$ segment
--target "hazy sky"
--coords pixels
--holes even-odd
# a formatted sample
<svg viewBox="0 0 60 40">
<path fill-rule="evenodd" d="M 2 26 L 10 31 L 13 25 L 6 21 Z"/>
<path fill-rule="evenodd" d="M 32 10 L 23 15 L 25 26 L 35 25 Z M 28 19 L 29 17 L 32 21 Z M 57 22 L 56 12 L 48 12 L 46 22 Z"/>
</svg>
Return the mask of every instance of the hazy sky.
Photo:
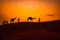
<svg viewBox="0 0 60 40">
<path fill-rule="evenodd" d="M 59 20 L 60 16 L 59 18 L 59 11 L 58 4 L 57 0 L 53 1 L 55 0 L 17 0 L 19 1 L 15 0 L 16 1 L 12 0 L 14 1 L 9 0 L 11 1 L 8 1 L 4 0 L 6 1 L 2 0 L 4 1 L 0 3 L 3 5 L 1 5 L 0 18 L 0 22 L 4 21 L 2 20 L 6 20 L 10 21 L 11 18 L 15 17 L 20 18 L 22 22 L 25 22 L 29 16 L 31 16 L 37 18 L 33 21 L 36 22 L 38 21 L 38 18 L 41 18 L 41 22 L 50 21 L 55 20 Z M 51 14 L 55 16 L 46 16 L 48 15 Z"/>
</svg>

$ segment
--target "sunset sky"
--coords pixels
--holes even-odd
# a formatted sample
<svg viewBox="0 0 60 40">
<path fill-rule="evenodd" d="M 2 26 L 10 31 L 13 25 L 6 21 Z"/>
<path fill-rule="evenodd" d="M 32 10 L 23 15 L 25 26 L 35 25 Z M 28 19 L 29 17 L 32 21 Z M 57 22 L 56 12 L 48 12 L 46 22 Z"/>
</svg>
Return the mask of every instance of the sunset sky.
<svg viewBox="0 0 60 40">
<path fill-rule="evenodd" d="M 10 19 L 16 17 L 21 19 L 21 22 L 26 22 L 27 18 L 30 16 L 34 18 L 34 17 L 37 18 L 33 21 L 36 22 L 37 22 L 39 17 L 41 20 L 41 22 L 51 21 L 55 20 L 59 20 L 60 19 L 59 14 L 59 9 L 58 11 L 59 7 L 58 9 L 58 4 L 57 0 L 53 1 L 54 0 L 46 0 L 48 1 L 44 0 L 20 0 L 17 1 L 15 0 L 16 1 L 12 0 L 14 1 L 11 0 L 10 1 L 6 0 L 8 1 L 4 0 L 1 2 L 1 6 L 0 17 L 0 22 L 2 22 L 4 20 L 10 21 Z M 46 16 L 48 15 L 51 14 L 55 16 Z"/>
</svg>

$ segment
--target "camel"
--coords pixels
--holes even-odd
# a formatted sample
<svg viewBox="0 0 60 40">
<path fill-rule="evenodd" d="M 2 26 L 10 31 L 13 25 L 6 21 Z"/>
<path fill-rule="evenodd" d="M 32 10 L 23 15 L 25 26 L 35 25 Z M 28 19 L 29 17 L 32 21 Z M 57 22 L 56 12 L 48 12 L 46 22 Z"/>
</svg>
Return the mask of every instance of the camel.
<svg viewBox="0 0 60 40">
<path fill-rule="evenodd" d="M 16 21 L 16 16 L 15 18 L 12 18 L 10 22 L 13 23 L 14 23 L 15 19 Z"/>
<path fill-rule="evenodd" d="M 29 22 L 33 22 L 33 18 L 34 19 L 36 18 L 28 17 L 27 21 Z"/>
<path fill-rule="evenodd" d="M 8 21 L 3 21 L 3 24 L 8 24 Z"/>
</svg>

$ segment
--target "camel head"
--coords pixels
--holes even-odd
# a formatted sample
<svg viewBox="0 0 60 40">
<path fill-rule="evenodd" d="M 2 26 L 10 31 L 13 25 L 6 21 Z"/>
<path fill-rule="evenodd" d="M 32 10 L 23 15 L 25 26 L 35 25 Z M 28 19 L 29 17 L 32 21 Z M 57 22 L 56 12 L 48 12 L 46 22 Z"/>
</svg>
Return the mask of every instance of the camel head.
<svg viewBox="0 0 60 40">
<path fill-rule="evenodd" d="M 16 18 L 17 17 L 13 18 L 16 19 Z"/>
</svg>

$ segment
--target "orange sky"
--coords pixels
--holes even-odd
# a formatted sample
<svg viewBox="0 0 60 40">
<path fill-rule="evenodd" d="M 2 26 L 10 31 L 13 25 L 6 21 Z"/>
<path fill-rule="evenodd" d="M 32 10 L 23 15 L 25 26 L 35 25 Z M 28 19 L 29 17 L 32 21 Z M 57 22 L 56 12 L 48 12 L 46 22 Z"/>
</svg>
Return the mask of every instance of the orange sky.
<svg viewBox="0 0 60 40">
<path fill-rule="evenodd" d="M 58 3 L 55 1 L 47 1 L 49 2 L 45 1 L 37 1 L 39 0 L 36 1 L 32 0 L 34 1 L 30 0 L 31 1 L 27 0 L 22 0 L 24 1 L 6 1 L 2 2 L 2 13 L 0 13 L 1 15 L 0 14 L 0 19 L 3 20 L 3 19 L 6 20 L 10 21 L 11 18 L 15 17 L 20 18 L 22 22 L 26 22 L 27 18 L 30 16 L 37 18 L 33 21 L 36 22 L 38 21 L 38 18 L 41 18 L 41 22 L 50 21 L 54 20 L 58 20 L 59 18 L 59 13 L 58 15 L 59 12 L 58 7 Z M 49 14 L 53 14 L 55 16 L 46 16 Z"/>
</svg>

